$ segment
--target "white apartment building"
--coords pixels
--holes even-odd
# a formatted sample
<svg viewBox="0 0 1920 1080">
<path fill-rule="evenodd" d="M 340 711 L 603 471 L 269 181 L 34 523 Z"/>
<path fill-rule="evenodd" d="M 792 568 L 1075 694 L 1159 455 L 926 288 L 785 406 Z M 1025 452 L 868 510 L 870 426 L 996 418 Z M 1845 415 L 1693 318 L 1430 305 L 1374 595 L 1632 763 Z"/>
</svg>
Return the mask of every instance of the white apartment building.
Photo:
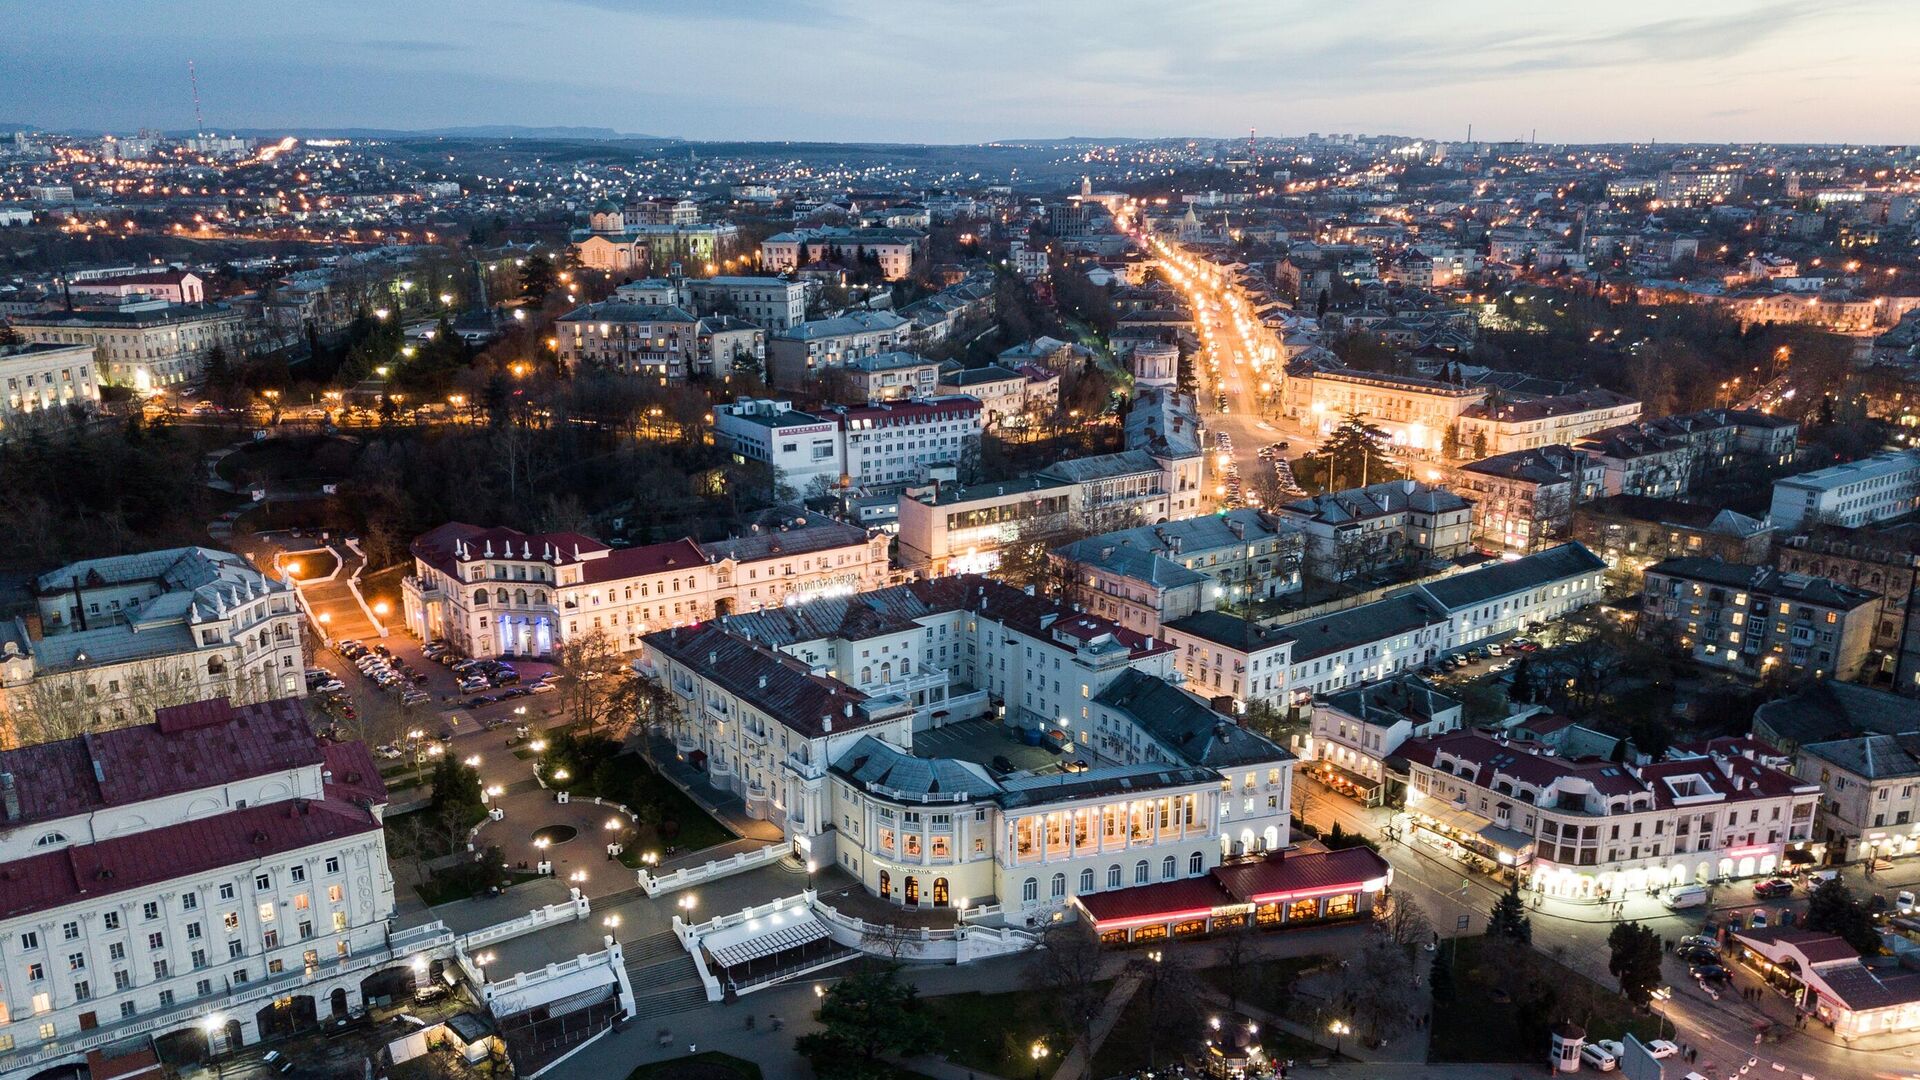
<svg viewBox="0 0 1920 1080">
<path fill-rule="evenodd" d="M 715 443 L 743 460 L 765 461 L 773 467 L 777 481 L 803 494 L 820 484 L 884 490 L 927 481 L 935 469 L 957 469 L 977 457 L 981 432 L 981 404 L 971 397 L 949 396 L 925 399 L 879 402 L 857 407 L 838 406 L 812 414 L 795 411 L 789 401 L 745 399 L 715 409 Z"/>
<path fill-rule="evenodd" d="M 388 796 L 373 759 L 361 743 L 324 743 L 314 736 L 298 701 L 283 700 L 239 708 L 214 700 L 160 709 L 148 724 L 0 753 L 0 1010 L 0 1077 L 23 1078 L 53 1067 L 84 1064 L 89 1052 L 133 1038 L 184 1039 L 194 1048 L 224 1052 L 317 1019 L 346 1017 L 363 1009 L 362 981 L 395 959 L 394 894 L 380 821 Z"/>
<path fill-rule="evenodd" d="M 694 624 L 733 611 L 748 611 L 882 586 L 890 576 L 886 535 L 790 508 L 775 508 L 741 536 L 702 544 L 686 539 L 641 547 L 615 548 L 580 533 L 523 534 L 515 530 L 449 523 L 413 541 L 414 573 L 401 582 L 405 627 L 421 640 L 445 639 L 472 657 L 518 656 L 549 657 L 563 641 L 603 632 L 622 650 L 638 650 L 644 635 L 662 628 Z"/>
<path fill-rule="evenodd" d="M 47 414 L 75 405 L 91 412 L 100 399 L 94 347 L 83 344 L 41 343 L 0 345 L 0 438 L 10 437 L 16 428 L 31 425 L 37 414 Z"/>
<path fill-rule="evenodd" d="M 129 387 L 142 392 L 189 384 L 199 380 L 207 353 L 217 345 L 236 359 L 249 350 L 254 334 L 244 314 L 224 304 L 175 304 L 154 300 L 131 300 L 116 307 L 45 311 L 11 316 L 14 327 L 27 342 L 91 346 L 98 380 L 106 384 Z"/>
<path fill-rule="evenodd" d="M 1398 751 L 1409 767 L 1406 818 L 1411 838 L 1451 854 L 1468 851 L 1520 871 L 1532 890 L 1567 897 L 1615 896 L 1645 889 L 1771 874 L 1786 865 L 1788 851 L 1811 851 L 1819 785 L 1796 779 L 1777 766 L 1782 763 L 1750 740 L 1720 740 L 1701 751 L 1676 751 L 1660 762 L 1638 765 L 1591 758 L 1570 759 L 1473 730 L 1405 742 Z"/>
<path fill-rule="evenodd" d="M 40 575 L 32 584 L 38 610 L 38 637 L 21 618 L 0 626 L 0 742 L 146 723 L 157 708 L 219 696 L 245 703 L 305 694 L 302 615 L 290 583 L 259 573 L 241 556 L 206 548 L 180 548 L 82 561 Z"/>
<path fill-rule="evenodd" d="M 1605 563 L 1578 543 L 1570 543 L 1531 555 L 1413 586 L 1378 601 L 1297 622 L 1268 627 L 1219 612 L 1204 612 L 1167 623 L 1163 632 L 1180 648 L 1183 668 L 1198 689 L 1217 690 L 1234 698 L 1237 706 L 1249 702 L 1304 705 L 1308 700 L 1418 669 L 1451 652 L 1519 633 L 1527 624 L 1547 622 L 1602 599 Z"/>
<path fill-rule="evenodd" d="M 1607 390 L 1591 390 L 1567 395 L 1493 404 L 1482 402 L 1461 412 L 1457 424 L 1460 445 L 1473 448 L 1476 456 L 1501 454 L 1559 444 L 1571 444 L 1591 434 L 1639 420 L 1641 413 L 1641 402 Z M 1483 439 L 1486 447 L 1485 455 L 1478 452 Z"/>
<path fill-rule="evenodd" d="M 1389 772 L 1384 762 L 1411 738 L 1429 738 L 1462 729 L 1464 705 L 1416 675 L 1404 674 L 1315 699 L 1305 749 L 1311 771 L 1335 788 L 1352 794 L 1367 805 L 1376 806 L 1387 801 Z"/>
<path fill-rule="evenodd" d="M 1106 528 L 1168 522 L 1174 504 L 1188 493 L 1183 485 L 1197 484 L 1197 462 L 1185 458 L 1161 457 L 1142 449 L 1063 461 L 1024 479 L 983 483 L 963 488 L 950 486 L 927 492 L 908 491 L 899 499 L 898 526 L 903 564 L 933 573 L 989 571 L 998 565 L 1000 549 L 1016 540 L 1028 525 L 1046 528 L 1077 521 Z"/>
<path fill-rule="evenodd" d="M 1280 596 L 1300 589 L 1305 540 L 1300 530 L 1285 518 L 1250 507 L 1102 533 L 1067 545 L 1052 553 L 1055 563 L 1078 580 L 1072 598 L 1087 609 L 1143 633 L 1157 634 L 1165 622 L 1225 604 Z"/>
<path fill-rule="evenodd" d="M 1407 559 L 1450 558 L 1467 552 L 1471 545 L 1473 504 L 1445 488 L 1408 479 L 1312 496 L 1274 507 L 1274 514 L 1305 535 L 1307 570 L 1323 580 L 1343 580 L 1386 562 Z"/>
<path fill-rule="evenodd" d="M 1487 389 L 1412 376 L 1398 376 L 1340 368 L 1329 370 L 1306 369 L 1292 375 L 1283 383 L 1283 408 L 1288 416 L 1323 434 L 1331 432 L 1348 414 L 1357 413 L 1386 432 L 1394 446 L 1434 455 L 1440 454 L 1448 431 L 1457 425 L 1463 412 L 1485 400 Z"/>
<path fill-rule="evenodd" d="M 205 302 L 204 279 L 190 270 L 158 270 L 73 279 L 65 286 L 75 297 L 85 297 L 91 302 L 101 299 L 122 300 L 138 296 L 165 301 L 174 304 L 200 304 Z"/>
<path fill-rule="evenodd" d="M 680 282 L 685 298 L 698 310 L 712 311 L 721 309 L 771 331 L 785 330 L 806 321 L 806 284 L 777 277 L 741 276 L 723 276 L 692 278 Z"/>
<path fill-rule="evenodd" d="M 938 392 L 939 363 L 910 352 L 893 351 L 851 358 L 842 366 L 854 399 L 875 402 L 935 396 Z"/>
<path fill-rule="evenodd" d="M 1905 856 L 1920 851 L 1920 719 L 1906 725 L 1913 729 L 1899 734 L 1867 734 L 1801 745 L 1794 758 L 1793 771 L 1802 781 L 1819 784 L 1820 798 L 1816 820 L 1817 838 L 1848 861 Z"/>
<path fill-rule="evenodd" d="M 1787 531 L 1802 530 L 1820 522 L 1853 527 L 1906 514 L 1920 507 L 1920 451 L 1910 449 L 1890 451 L 1775 481 L 1770 515 L 1776 527 Z"/>
<path fill-rule="evenodd" d="M 767 376 L 771 386 L 795 389 L 811 385 L 820 372 L 842 368 L 857 358 L 901 350 L 908 345 L 913 329 L 912 322 L 893 313 L 860 311 L 826 319 L 804 321 L 772 335 L 767 344 Z"/>
<path fill-rule="evenodd" d="M 693 370 L 698 349 L 700 320 L 682 308 L 612 300 L 580 306 L 558 319 L 554 330 L 559 361 L 569 372 L 592 366 L 625 373 L 683 379 Z"/>
<path fill-rule="evenodd" d="M 913 261 L 926 245 L 926 234 L 905 229 L 825 227 L 779 233 L 767 238 L 761 244 L 761 263 L 764 268 L 779 273 L 793 271 L 814 262 L 833 261 L 851 268 L 866 260 L 874 263 L 888 282 L 902 280 L 911 272 Z"/>
<path fill-rule="evenodd" d="M 1563 446 L 1546 446 L 1535 449 L 1496 455 L 1460 466 L 1451 475 L 1450 486 L 1472 500 L 1474 538 L 1484 549 L 1530 552 L 1567 531 L 1575 505 L 1601 498 L 1607 491 L 1607 464 L 1596 454 Z"/>
</svg>

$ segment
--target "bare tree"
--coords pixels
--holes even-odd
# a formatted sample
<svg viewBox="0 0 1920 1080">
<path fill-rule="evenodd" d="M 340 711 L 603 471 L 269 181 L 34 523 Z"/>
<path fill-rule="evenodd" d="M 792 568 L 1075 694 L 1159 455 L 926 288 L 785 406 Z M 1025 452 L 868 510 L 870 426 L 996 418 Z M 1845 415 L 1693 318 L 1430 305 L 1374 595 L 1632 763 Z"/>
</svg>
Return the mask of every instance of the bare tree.
<svg viewBox="0 0 1920 1080">
<path fill-rule="evenodd" d="M 1090 1040 L 1093 1023 L 1105 999 L 1105 986 L 1099 981 L 1104 953 L 1091 926 L 1079 920 L 1052 924 L 1044 933 L 1035 963 L 1028 968 L 1026 978 L 1031 987 L 1048 995 L 1061 1023 L 1075 1033 L 1076 1039 L 1085 1042 Z"/>
<path fill-rule="evenodd" d="M 1341 982 L 1341 1006 L 1362 1036 L 1375 1045 L 1392 1038 L 1408 1027 L 1418 998 L 1415 985 L 1416 971 L 1408 949 L 1384 934 L 1373 936 L 1359 956 L 1348 961 Z"/>
<path fill-rule="evenodd" d="M 1404 947 L 1417 946 L 1428 942 L 1434 937 L 1434 928 L 1424 911 L 1404 891 L 1393 895 L 1379 924 L 1393 942 Z"/>
<path fill-rule="evenodd" d="M 1255 928 L 1250 915 L 1240 926 L 1227 929 L 1217 936 L 1217 955 L 1230 1011 L 1238 1011 L 1240 1001 L 1258 972 L 1258 965 L 1264 959 L 1267 937 Z"/>
<path fill-rule="evenodd" d="M 555 668 L 562 676 L 562 706 L 584 730 L 590 732 L 608 729 L 622 733 L 636 720 L 641 699 L 640 678 L 611 636 L 602 629 L 595 628 L 583 635 L 563 641 L 555 650 Z"/>
</svg>

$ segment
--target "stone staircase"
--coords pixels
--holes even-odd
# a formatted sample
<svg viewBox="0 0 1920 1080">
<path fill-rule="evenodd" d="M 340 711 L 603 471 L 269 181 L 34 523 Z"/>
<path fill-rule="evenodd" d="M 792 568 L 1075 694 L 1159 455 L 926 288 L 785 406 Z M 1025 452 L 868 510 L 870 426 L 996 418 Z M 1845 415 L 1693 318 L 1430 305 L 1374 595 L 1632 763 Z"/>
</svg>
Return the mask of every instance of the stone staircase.
<svg viewBox="0 0 1920 1080">
<path fill-rule="evenodd" d="M 708 1002 L 696 966 L 677 937 L 669 930 L 622 944 L 626 973 L 635 996 L 633 1023 L 643 1023 L 705 1006 Z"/>
</svg>

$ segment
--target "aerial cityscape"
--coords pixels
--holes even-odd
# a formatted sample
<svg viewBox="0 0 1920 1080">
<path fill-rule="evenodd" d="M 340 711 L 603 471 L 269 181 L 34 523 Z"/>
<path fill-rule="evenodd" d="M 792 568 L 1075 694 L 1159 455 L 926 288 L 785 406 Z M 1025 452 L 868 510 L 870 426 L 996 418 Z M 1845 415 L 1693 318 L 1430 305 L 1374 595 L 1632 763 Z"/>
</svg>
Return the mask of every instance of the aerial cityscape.
<svg viewBox="0 0 1920 1080">
<path fill-rule="evenodd" d="M 1583 1072 L 1650 1080 L 1920 1078 L 1920 141 L 1910 49 L 1920 12 L 1896 5 L 1529 5 L 1061 4 L 561 0 L 283 8 L 215 2 L 12 11 L 0 53 L 0 1080 L 1140 1080 L 1171 1077 L 1489 1080 Z"/>
</svg>

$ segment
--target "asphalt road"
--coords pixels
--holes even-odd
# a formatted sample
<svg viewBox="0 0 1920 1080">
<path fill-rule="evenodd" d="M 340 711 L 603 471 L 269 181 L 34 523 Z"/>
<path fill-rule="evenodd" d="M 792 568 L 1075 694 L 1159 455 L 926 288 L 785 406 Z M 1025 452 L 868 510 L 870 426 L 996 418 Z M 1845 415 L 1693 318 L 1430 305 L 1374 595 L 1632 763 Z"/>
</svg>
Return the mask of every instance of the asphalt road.
<svg viewBox="0 0 1920 1080">
<path fill-rule="evenodd" d="M 1738 988 L 1757 983 L 1737 968 L 1735 987 L 1711 993 L 1690 977 L 1685 962 L 1669 955 L 1665 971 L 1674 994 L 1656 1010 L 1671 1024 L 1666 1036 L 1699 1049 L 1698 1070 L 1709 1076 L 1735 1076 L 1751 1057 L 1758 1060 L 1749 1075 L 1832 1077 L 1920 1077 L 1920 1038 L 1910 1035 L 1849 1047 L 1815 1024 L 1780 1041 L 1755 1045 L 1756 1025 L 1768 1019 L 1791 1023 L 1791 1009 L 1779 998 L 1768 993 L 1757 1003 L 1745 1001 Z M 1617 916 L 1607 905 L 1545 899 L 1530 910 L 1534 945 L 1604 986 L 1617 985 L 1607 966 L 1607 937 L 1618 920 L 1636 920 L 1668 940 L 1699 933 L 1710 915 L 1721 922 L 1763 907 L 1775 926 L 1783 909 L 1803 917 L 1807 903 L 1802 889 L 1786 900 L 1755 902 L 1750 880 L 1719 887 L 1714 908 L 1671 912 L 1652 897 L 1631 897 Z M 1416 901 L 1442 936 L 1484 933 L 1487 916 L 1504 886 L 1413 840 L 1381 841 L 1382 853 L 1394 868 L 1393 889 Z M 1337 822 L 1344 829 L 1380 839 L 1390 812 L 1361 806 L 1304 775 L 1296 775 L 1305 799 L 1305 820 L 1325 830 Z M 1842 876 L 1857 894 L 1881 893 L 1889 897 L 1920 882 L 1920 860 L 1909 860 L 1866 881 L 1859 866 L 1844 868 Z M 1709 1062 L 1719 1067 L 1716 1073 L 1699 1067 Z"/>
</svg>

